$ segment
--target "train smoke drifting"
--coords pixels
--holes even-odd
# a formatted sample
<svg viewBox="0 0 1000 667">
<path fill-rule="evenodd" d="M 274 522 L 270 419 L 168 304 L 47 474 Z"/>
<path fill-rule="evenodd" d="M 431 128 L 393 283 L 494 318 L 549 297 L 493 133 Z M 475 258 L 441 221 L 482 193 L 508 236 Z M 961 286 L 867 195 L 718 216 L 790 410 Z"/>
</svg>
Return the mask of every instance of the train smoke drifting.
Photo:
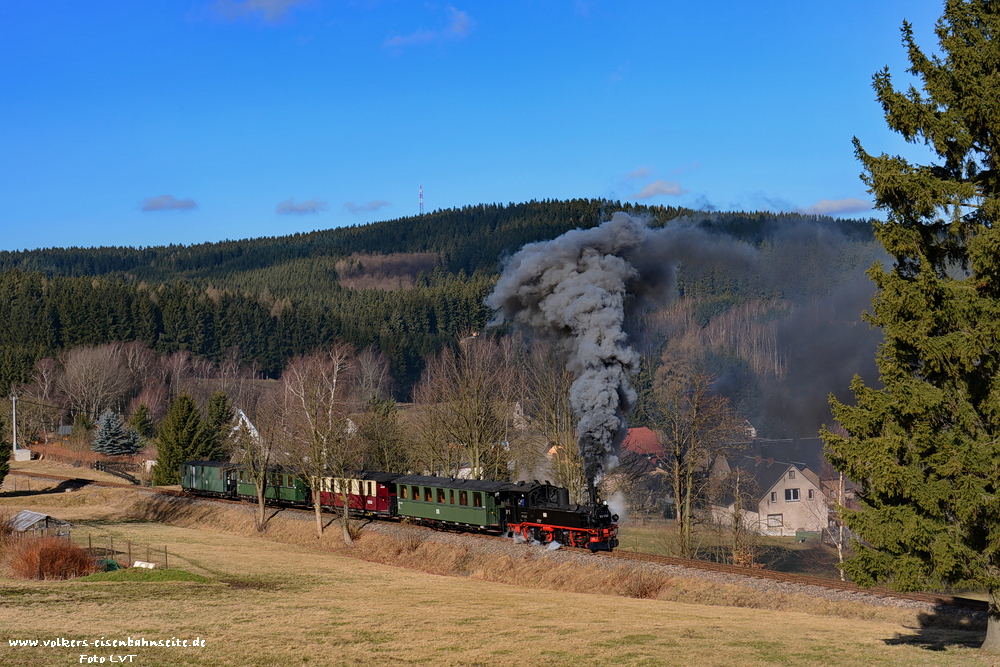
<svg viewBox="0 0 1000 667">
<path fill-rule="evenodd" d="M 550 241 L 528 244 L 512 256 L 486 304 L 499 312 L 496 320 L 513 322 L 555 340 L 568 356 L 567 367 L 576 377 L 570 391 L 570 401 L 578 417 L 578 443 L 591 493 L 604 472 L 617 463 L 618 448 L 627 433 L 624 417 L 637 399 L 628 377 L 638 369 L 639 355 L 630 344 L 625 328 L 626 312 L 652 297 L 664 298 L 673 292 L 676 266 L 682 258 L 702 256 L 707 246 L 719 246 L 717 239 L 706 243 L 706 234 L 686 226 L 652 230 L 644 221 L 620 212 L 596 228 L 572 230 Z"/>
</svg>

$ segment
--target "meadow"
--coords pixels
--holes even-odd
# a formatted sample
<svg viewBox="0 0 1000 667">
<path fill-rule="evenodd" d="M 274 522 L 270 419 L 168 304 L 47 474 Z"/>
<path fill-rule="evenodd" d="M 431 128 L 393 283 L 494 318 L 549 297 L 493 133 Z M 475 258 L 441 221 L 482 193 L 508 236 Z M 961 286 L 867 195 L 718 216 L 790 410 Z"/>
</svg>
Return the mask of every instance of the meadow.
<svg viewBox="0 0 1000 667">
<path fill-rule="evenodd" d="M 366 529 L 353 549 L 339 545 L 339 530 L 330 530 L 321 541 L 311 535 L 312 524 L 276 517 L 265 535 L 256 535 L 244 511 L 210 512 L 196 507 L 165 516 L 171 509 L 129 490 L 86 487 L 76 491 L 0 497 L 0 513 L 30 508 L 74 521 L 75 539 L 114 537 L 116 541 L 168 545 L 171 572 L 66 581 L 26 581 L 0 577 L 0 667 L 41 667 L 80 664 L 80 656 L 136 656 L 130 663 L 149 667 L 431 664 L 436 665 L 682 665 L 689 666 L 826 665 L 995 665 L 994 660 L 976 651 L 982 633 L 943 625 L 925 627 L 918 612 L 787 596 L 780 602 L 762 593 L 680 578 L 660 581 L 654 598 L 637 598 L 611 584 L 623 574 L 606 568 L 551 565 L 525 547 L 526 558 L 485 560 L 459 548 L 429 540 L 402 542 Z M 133 648 L 10 646 L 17 639 L 113 640 L 129 638 L 203 640 L 206 645 Z"/>
</svg>

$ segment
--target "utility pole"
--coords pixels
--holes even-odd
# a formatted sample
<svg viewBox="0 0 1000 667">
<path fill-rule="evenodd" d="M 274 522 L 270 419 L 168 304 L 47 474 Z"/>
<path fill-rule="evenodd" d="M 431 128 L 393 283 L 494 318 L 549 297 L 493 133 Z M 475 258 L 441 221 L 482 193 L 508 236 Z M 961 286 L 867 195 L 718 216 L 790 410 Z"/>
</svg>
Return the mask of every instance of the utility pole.
<svg viewBox="0 0 1000 667">
<path fill-rule="evenodd" d="M 18 451 L 17 424 L 17 398 L 16 394 L 11 394 L 12 410 L 12 419 L 13 425 L 12 429 L 13 443 L 13 450 Z"/>
</svg>

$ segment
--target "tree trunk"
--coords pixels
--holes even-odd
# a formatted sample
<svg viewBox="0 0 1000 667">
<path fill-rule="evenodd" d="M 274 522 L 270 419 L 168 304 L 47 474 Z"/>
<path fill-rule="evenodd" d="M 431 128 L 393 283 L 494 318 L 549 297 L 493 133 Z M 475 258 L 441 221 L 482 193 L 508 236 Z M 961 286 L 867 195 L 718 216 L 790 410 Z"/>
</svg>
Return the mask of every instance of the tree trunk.
<svg viewBox="0 0 1000 667">
<path fill-rule="evenodd" d="M 265 491 L 262 484 L 258 484 L 257 487 L 258 509 L 257 518 L 257 531 L 263 531 L 265 527 L 266 506 L 265 501 Z"/>
<path fill-rule="evenodd" d="M 321 510 L 320 493 L 319 487 L 312 490 L 314 508 L 315 512 L 317 532 L 317 537 L 318 539 L 322 538 L 323 532 L 323 523 Z"/>
<path fill-rule="evenodd" d="M 343 515 L 342 519 L 343 527 L 343 536 L 345 544 L 349 545 L 353 544 L 353 538 L 351 537 L 349 521 L 349 494 L 344 490 L 349 482 L 345 480 L 341 480 L 343 508 Z"/>
<path fill-rule="evenodd" d="M 982 650 L 989 653 L 1000 653 L 1000 590 L 989 590 L 989 604 L 987 634 L 980 648 Z"/>
</svg>

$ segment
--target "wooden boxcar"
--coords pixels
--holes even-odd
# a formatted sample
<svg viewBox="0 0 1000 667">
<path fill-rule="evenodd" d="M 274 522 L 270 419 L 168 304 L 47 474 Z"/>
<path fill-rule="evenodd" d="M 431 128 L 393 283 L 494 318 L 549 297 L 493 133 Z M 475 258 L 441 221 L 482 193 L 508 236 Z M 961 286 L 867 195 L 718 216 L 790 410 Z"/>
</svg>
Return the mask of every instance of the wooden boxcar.
<svg viewBox="0 0 1000 667">
<path fill-rule="evenodd" d="M 342 511 L 343 506 L 342 483 L 347 491 L 349 508 L 352 514 L 358 514 L 382 517 L 396 517 L 396 493 L 393 481 L 402 475 L 395 473 L 364 472 L 353 473 L 351 477 L 345 480 L 330 477 L 322 479 L 320 495 L 322 505 L 327 508 L 335 508 Z"/>
<path fill-rule="evenodd" d="M 510 487 L 510 483 L 421 476 L 403 476 L 395 478 L 396 500 L 399 516 L 411 518 L 440 527 L 452 526 L 492 532 L 505 531 L 504 509 L 502 503 L 497 497 L 498 493 Z"/>
<path fill-rule="evenodd" d="M 200 495 L 206 495 L 224 497 L 233 497 L 236 491 L 236 466 L 227 462 L 207 461 L 188 461 L 180 465 L 181 485 L 184 490 Z"/>
</svg>

